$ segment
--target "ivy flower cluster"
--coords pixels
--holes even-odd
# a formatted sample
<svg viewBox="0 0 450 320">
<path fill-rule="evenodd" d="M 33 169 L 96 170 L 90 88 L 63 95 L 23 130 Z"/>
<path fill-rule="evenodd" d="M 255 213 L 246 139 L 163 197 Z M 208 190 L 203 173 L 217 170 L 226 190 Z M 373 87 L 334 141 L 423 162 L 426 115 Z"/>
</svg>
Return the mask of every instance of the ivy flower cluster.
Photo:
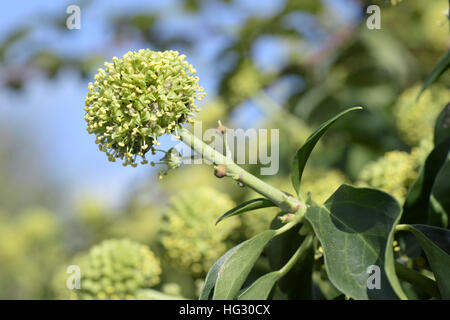
<svg viewBox="0 0 450 320">
<path fill-rule="evenodd" d="M 381 189 L 391 194 L 399 201 L 403 203 L 408 190 L 416 178 L 420 168 L 425 159 L 432 148 L 432 143 L 426 139 L 421 142 L 419 146 L 412 149 L 410 153 L 396 150 L 385 153 L 382 157 L 366 165 L 360 173 L 359 182 L 360 185 L 373 187 Z"/>
<path fill-rule="evenodd" d="M 177 128 L 184 123 L 193 121 L 193 116 L 198 109 L 195 104 L 196 100 L 200 100 L 204 97 L 203 88 L 198 85 L 199 78 L 195 76 L 196 70 L 185 59 L 185 55 L 181 55 L 176 51 L 155 52 L 148 49 L 142 49 L 137 52 L 128 52 L 120 59 L 114 56 L 111 62 L 105 62 L 105 68 L 100 68 L 94 78 L 95 82 L 88 85 L 89 90 L 85 102 L 86 119 L 88 132 L 95 135 L 100 150 L 106 153 L 110 161 L 123 160 L 123 165 L 137 166 L 138 156 L 142 159 L 141 164 L 148 163 L 146 155 L 149 150 L 154 155 L 159 144 L 158 139 L 161 135 L 176 133 Z"/>
<path fill-rule="evenodd" d="M 81 272 L 81 289 L 72 291 L 75 296 L 71 298 L 86 300 L 93 299 L 137 299 L 139 290 L 151 287 L 157 285 L 160 280 L 161 269 L 159 260 L 148 247 L 128 239 L 113 239 L 106 240 L 94 247 L 85 255 L 79 258 L 76 264 L 80 266 Z"/>
<path fill-rule="evenodd" d="M 407 89 L 403 92 L 394 106 L 394 114 L 398 130 L 401 137 L 408 145 L 413 146 L 419 145 L 422 139 L 432 140 L 435 121 L 439 113 L 450 100 L 450 90 L 439 84 L 436 84 L 425 90 L 417 101 L 417 96 L 421 89 L 421 85 L 417 85 Z"/>
<path fill-rule="evenodd" d="M 203 277 L 212 265 L 227 249 L 227 242 L 240 224 L 239 219 L 229 219 L 222 221 L 219 225 L 215 226 L 215 222 L 220 215 L 235 206 L 235 204 L 228 195 L 219 192 L 212 188 L 206 187 L 202 188 L 187 190 L 181 192 L 172 198 L 169 207 L 164 214 L 163 220 L 161 241 L 169 258 L 173 264 L 190 271 L 194 277 Z"/>
</svg>

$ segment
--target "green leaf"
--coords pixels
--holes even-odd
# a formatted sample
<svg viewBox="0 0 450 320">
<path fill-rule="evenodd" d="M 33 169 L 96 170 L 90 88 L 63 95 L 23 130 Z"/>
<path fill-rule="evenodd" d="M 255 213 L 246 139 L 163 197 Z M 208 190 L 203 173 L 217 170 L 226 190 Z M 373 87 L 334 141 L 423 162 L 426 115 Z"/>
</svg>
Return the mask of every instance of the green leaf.
<svg viewBox="0 0 450 320">
<path fill-rule="evenodd" d="M 277 284 L 279 291 L 284 295 L 285 299 L 296 300 L 304 300 L 312 298 L 312 275 L 314 259 L 314 250 L 311 245 L 303 255 L 301 259 L 297 262 L 287 274 L 283 276 Z M 274 238 L 267 246 L 267 253 L 272 270 L 277 270 L 282 268 L 289 260 L 304 240 L 304 236 L 299 235 L 299 230 L 301 226 L 297 225 L 284 233 Z M 277 217 L 283 214 L 281 213 L 271 222 L 271 229 L 277 229 L 282 226 L 282 222 Z"/>
<path fill-rule="evenodd" d="M 341 292 L 330 282 L 325 270 L 322 269 L 323 264 L 321 260 L 314 260 L 314 267 L 316 271 L 313 274 L 313 291 L 312 300 L 345 300 L 345 295 Z"/>
<path fill-rule="evenodd" d="M 218 300 L 234 299 L 242 286 L 256 261 L 267 244 L 276 234 L 277 230 L 266 230 L 239 245 L 237 249 L 227 257 L 219 269 L 217 275 L 217 280 L 215 284 L 213 299 Z"/>
<path fill-rule="evenodd" d="M 446 54 L 445 54 L 427 77 L 424 82 L 422 89 L 419 94 L 418 93 L 417 100 L 418 100 L 423 92 L 433 83 L 449 68 L 450 64 L 450 50 L 448 50 Z"/>
<path fill-rule="evenodd" d="M 435 124 L 434 133 L 434 144 L 435 146 L 441 143 L 450 137 L 450 103 L 448 103 L 441 112 L 438 117 Z"/>
<path fill-rule="evenodd" d="M 431 268 L 435 276 L 438 287 L 443 299 L 450 299 L 450 230 L 424 225 L 401 225 L 397 230 L 408 230 L 414 234 L 424 250 L 429 262 Z"/>
<path fill-rule="evenodd" d="M 447 159 L 446 163 L 442 166 L 440 170 L 435 179 L 431 193 L 430 201 L 430 205 L 428 219 L 428 224 L 442 227 L 447 228 L 448 226 L 448 220 L 450 212 L 450 159 Z"/>
<path fill-rule="evenodd" d="M 258 198 L 252 200 L 246 201 L 234 208 L 228 211 L 219 218 L 216 222 L 216 224 L 217 224 L 224 219 L 243 213 L 254 210 L 259 209 L 270 207 L 275 207 L 276 205 L 272 202 L 264 198 Z"/>
<path fill-rule="evenodd" d="M 319 126 L 319 128 L 310 135 L 303 146 L 297 150 L 293 162 L 292 170 L 291 175 L 292 184 L 297 194 L 300 195 L 300 183 L 303 172 L 308 159 L 312 151 L 319 140 L 331 125 L 340 118 L 351 111 L 358 110 L 362 109 L 362 107 L 354 107 L 346 110 L 340 113 L 326 122 Z"/>
<path fill-rule="evenodd" d="M 276 282 L 280 279 L 281 275 L 279 271 L 275 271 L 266 274 L 258 279 L 248 288 L 242 293 L 238 296 L 238 300 L 266 300 L 272 290 L 272 289 Z"/>
<path fill-rule="evenodd" d="M 217 260 L 209 270 L 200 294 L 199 300 L 209 300 L 211 296 L 217 280 L 219 271 L 223 265 L 227 260 L 243 243 L 242 243 L 234 247 L 229 250 Z"/>
<path fill-rule="evenodd" d="M 437 174 L 438 175 L 439 171 L 447 159 L 450 148 L 450 137 L 434 148 L 428 156 L 420 170 L 418 176 L 408 191 L 403 208 L 403 214 L 401 219 L 401 223 L 410 224 L 424 224 L 428 222 L 428 216 L 430 201 L 430 197 Z"/>
<path fill-rule="evenodd" d="M 436 298 L 441 299 L 441 295 L 438 288 L 436 281 L 426 276 L 419 272 L 409 268 L 401 263 L 395 261 L 395 269 L 399 279 L 403 280 L 402 285 L 403 288 L 407 294 L 409 299 L 418 300 L 423 299 L 427 299 L 428 297 L 422 295 L 425 293 L 430 296 Z M 416 290 L 419 289 L 419 291 Z"/>
<path fill-rule="evenodd" d="M 311 205 L 306 212 L 306 217 L 312 224 L 315 232 L 320 241 L 323 248 L 326 268 L 330 280 L 337 289 L 354 299 L 389 299 L 406 298 L 395 272 L 392 246 L 394 228 L 401 216 L 401 208 L 395 199 L 387 193 L 375 189 L 365 188 L 357 188 L 346 185 L 342 185 L 322 206 Z M 368 267 L 374 265 L 379 266 L 381 289 L 368 289 L 367 282 L 369 274 Z"/>
</svg>

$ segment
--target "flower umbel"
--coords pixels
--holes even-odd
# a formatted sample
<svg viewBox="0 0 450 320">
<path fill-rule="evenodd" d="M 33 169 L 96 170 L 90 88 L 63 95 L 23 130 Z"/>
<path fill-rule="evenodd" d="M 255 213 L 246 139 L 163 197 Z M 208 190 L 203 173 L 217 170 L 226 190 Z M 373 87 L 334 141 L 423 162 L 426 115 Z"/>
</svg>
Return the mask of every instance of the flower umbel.
<svg viewBox="0 0 450 320">
<path fill-rule="evenodd" d="M 224 221 L 220 226 L 215 226 L 215 222 L 221 213 L 225 212 L 236 205 L 228 196 L 208 187 L 203 187 L 183 191 L 171 199 L 170 205 L 164 214 L 161 238 L 161 242 L 171 262 L 175 265 L 180 266 L 190 271 L 194 277 L 204 277 L 211 266 L 228 248 L 227 241 L 231 238 L 234 231 L 240 225 L 240 221 L 236 219 L 231 219 Z"/>
<path fill-rule="evenodd" d="M 399 202 L 403 203 L 408 190 L 416 178 L 420 168 L 427 156 L 433 147 L 432 142 L 427 139 L 423 139 L 418 147 L 413 148 L 410 153 L 395 150 L 386 153 L 380 158 L 366 165 L 360 173 L 359 181 L 358 185 L 374 187 L 381 189 L 393 195 Z"/>
<path fill-rule="evenodd" d="M 170 148 L 167 152 L 163 151 L 165 154 L 165 156 L 159 160 L 161 164 L 166 164 L 167 166 L 167 170 L 159 172 L 159 178 L 162 179 L 164 175 L 167 175 L 168 171 L 172 169 L 176 169 L 176 168 L 180 167 L 183 159 L 181 154 L 180 154 L 176 148 Z"/>
<path fill-rule="evenodd" d="M 416 85 L 404 91 L 394 106 L 394 114 L 398 130 L 401 138 L 410 146 L 418 146 L 423 139 L 432 140 L 435 121 L 440 111 L 443 109 L 450 99 L 450 91 L 446 87 L 439 84 L 435 84 L 424 92 L 417 102 L 416 99 L 421 89 L 421 85 Z"/>
<path fill-rule="evenodd" d="M 137 156 L 142 158 L 142 164 L 147 163 L 145 156 L 148 151 L 156 152 L 155 147 L 159 145 L 158 137 L 164 134 L 174 133 L 182 123 L 193 121 L 193 115 L 198 109 L 195 104 L 195 100 L 200 100 L 204 97 L 203 88 L 198 85 L 199 78 L 195 76 L 196 70 L 176 51 L 155 52 L 148 49 L 142 49 L 137 52 L 127 52 L 121 60 L 114 56 L 111 62 L 105 62 L 105 69 L 100 68 L 94 78 L 95 83 L 89 83 L 85 106 L 87 126 L 88 132 L 96 135 L 100 150 L 106 153 L 111 162 L 117 158 L 123 160 L 124 166 L 128 165 L 137 166 Z"/>
<path fill-rule="evenodd" d="M 159 261 L 152 251 L 146 246 L 127 239 L 111 239 L 104 241 L 98 245 L 93 247 L 87 254 L 82 256 L 75 262 L 80 266 L 82 278 L 81 279 L 81 290 L 74 290 L 75 296 L 72 298 L 83 299 L 135 299 L 137 295 L 137 290 L 151 287 L 158 284 L 160 280 L 159 277 L 161 270 Z"/>
</svg>

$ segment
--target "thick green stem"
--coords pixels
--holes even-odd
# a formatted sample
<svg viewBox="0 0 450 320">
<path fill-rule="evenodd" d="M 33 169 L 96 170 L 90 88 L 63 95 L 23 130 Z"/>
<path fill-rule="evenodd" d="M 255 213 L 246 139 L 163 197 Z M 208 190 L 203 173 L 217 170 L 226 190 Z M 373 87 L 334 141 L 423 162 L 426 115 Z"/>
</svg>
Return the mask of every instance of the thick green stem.
<svg viewBox="0 0 450 320">
<path fill-rule="evenodd" d="M 226 175 L 231 177 L 236 180 L 251 188 L 273 202 L 275 204 L 284 212 L 297 212 L 301 215 L 303 215 L 306 209 L 305 204 L 301 203 L 298 199 L 279 190 L 266 183 L 248 172 L 233 162 L 233 161 L 211 147 L 195 136 L 188 130 L 183 128 L 182 128 L 177 132 L 181 140 L 204 158 L 216 165 L 224 165 L 226 168 Z"/>
<path fill-rule="evenodd" d="M 415 286 L 433 297 L 440 298 L 440 293 L 437 286 L 436 282 L 422 274 L 414 270 L 407 267 L 402 264 L 395 261 L 395 270 L 399 278 Z"/>
<path fill-rule="evenodd" d="M 300 246 L 294 254 L 290 259 L 279 271 L 282 277 L 283 276 L 289 272 L 296 263 L 302 256 L 307 249 L 308 249 L 312 242 L 314 235 L 315 234 L 311 233 L 306 236 L 306 237 Z"/>
</svg>

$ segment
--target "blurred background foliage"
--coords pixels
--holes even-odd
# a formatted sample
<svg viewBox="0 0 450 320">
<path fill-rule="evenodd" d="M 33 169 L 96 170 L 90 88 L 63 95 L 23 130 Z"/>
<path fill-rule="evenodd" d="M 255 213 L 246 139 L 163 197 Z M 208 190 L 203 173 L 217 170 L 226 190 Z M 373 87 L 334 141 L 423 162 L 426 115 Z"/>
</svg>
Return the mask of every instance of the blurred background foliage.
<svg viewBox="0 0 450 320">
<path fill-rule="evenodd" d="M 343 183 L 373 186 L 389 192 L 401 201 L 430 149 L 433 123 L 438 113 L 450 99 L 448 72 L 416 101 L 422 81 L 449 47 L 448 0 L 363 1 L 351 0 L 286 0 L 261 2 L 248 0 L 180 0 L 163 2 L 156 6 L 131 4 L 120 10 L 107 10 L 109 2 L 80 1 L 83 29 L 70 31 L 66 27 L 65 4 L 34 12 L 34 20 L 19 20 L 9 26 L 0 38 L 0 96 L 20 99 L 28 92 L 30 83 L 63 83 L 69 73 L 85 86 L 79 92 L 83 93 L 96 70 L 113 55 L 121 56 L 130 49 L 149 48 L 156 50 L 174 49 L 184 53 L 195 66 L 208 94 L 202 103 L 199 116 L 204 129 L 215 127 L 219 119 L 229 127 L 279 129 L 280 170 L 278 176 L 262 177 L 275 186 L 292 193 L 288 174 L 293 154 L 318 124 L 347 107 L 362 105 L 366 111 L 345 117 L 323 139 L 311 159 L 304 177 L 304 189 L 317 202 L 323 202 Z M 70 297 L 64 288 L 67 266 L 74 263 L 87 266 L 88 291 L 70 298 L 137 298 L 129 290 L 151 288 L 162 294 L 195 298 L 208 268 L 227 248 L 269 227 L 278 211 L 271 209 L 252 212 L 215 227 L 214 221 L 235 204 L 256 195 L 228 180 L 215 178 L 211 167 L 200 165 L 184 166 L 171 172 L 159 183 L 156 172 L 148 165 L 106 200 L 90 190 L 77 197 L 71 196 L 73 180 L 54 174 L 69 165 L 64 160 L 56 164 L 35 154 L 45 154 L 65 143 L 63 137 L 44 139 L 26 128 L 28 122 L 22 120 L 37 114 L 27 110 L 35 102 L 29 101 L 18 109 L 8 105 L 0 105 L 1 115 L 18 114 L 19 121 L 10 122 L 5 115 L 0 122 L 0 298 L 47 299 Z M 333 298 L 340 295 L 326 278 L 319 249 L 316 256 L 313 298 Z M 381 5 L 381 31 L 366 28 L 366 8 L 371 2 Z M 76 155 L 78 146 L 73 145 L 70 155 L 77 162 L 100 171 L 107 162 L 102 158 L 97 162 Z M 76 33 L 93 31 L 92 22 L 98 18 L 104 22 L 90 43 Z M 109 253 L 112 245 L 118 245 L 133 258 L 127 263 Z M 254 271 L 255 275 L 268 271 L 268 262 L 263 254 Z M 126 287 L 116 284 L 128 282 L 127 273 L 142 274 Z M 84 98 L 82 94 L 72 102 L 82 110 Z M 109 164 L 108 175 L 120 170 L 118 164 Z M 46 135 L 54 125 L 47 122 L 41 134 Z M 247 169 L 258 175 L 259 166 L 249 165 Z M 79 166 L 74 175 L 89 176 Z M 73 97 L 56 101 L 61 106 Z M 142 297 L 153 298 L 151 289 Z M 127 169 L 124 174 L 132 175 L 132 169 Z"/>
</svg>

